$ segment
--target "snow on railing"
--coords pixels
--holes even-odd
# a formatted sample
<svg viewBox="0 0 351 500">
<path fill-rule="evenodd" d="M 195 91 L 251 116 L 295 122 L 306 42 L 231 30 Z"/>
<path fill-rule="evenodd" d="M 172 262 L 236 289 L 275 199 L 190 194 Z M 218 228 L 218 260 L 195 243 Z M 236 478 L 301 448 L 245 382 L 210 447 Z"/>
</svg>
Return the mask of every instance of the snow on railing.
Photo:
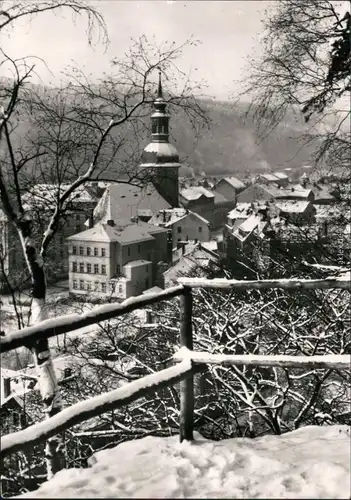
<svg viewBox="0 0 351 500">
<path fill-rule="evenodd" d="M 25 447 L 44 440 L 77 424 L 116 408 L 122 407 L 152 391 L 175 384 L 180 381 L 180 440 L 193 440 L 194 404 L 194 374 L 205 370 L 207 364 L 295 367 L 300 368 L 324 368 L 341 370 L 350 368 L 350 357 L 345 355 L 306 356 L 266 355 L 217 355 L 204 352 L 193 352 L 192 313 L 193 302 L 192 288 L 242 289 L 240 290 L 277 288 L 288 289 L 325 289 L 338 288 L 351 290 L 350 276 L 346 274 L 338 277 L 314 280 L 298 279 L 243 281 L 238 280 L 191 278 L 179 278 L 179 285 L 158 293 L 133 297 L 119 304 L 109 304 L 98 307 L 82 315 L 75 314 L 46 320 L 38 325 L 21 330 L 0 338 L 1 352 L 6 352 L 21 346 L 29 346 L 41 338 L 47 338 L 66 333 L 116 317 L 148 305 L 180 296 L 180 350 L 174 355 L 174 359 L 178 364 L 154 374 L 145 376 L 122 387 L 85 401 L 78 403 L 48 419 L 18 432 L 4 436 L 1 440 L 0 457 L 18 451 Z"/>
<path fill-rule="evenodd" d="M 73 314 L 60 316 L 42 321 L 40 324 L 35 325 L 21 329 L 0 338 L 0 342 L 1 352 L 7 352 L 22 346 L 27 346 L 43 338 L 47 338 L 71 332 L 109 319 L 118 317 L 135 310 L 164 300 L 168 300 L 182 294 L 184 289 L 183 285 L 179 285 L 157 293 L 144 294 L 136 297 L 132 297 L 120 303 L 112 303 L 98 306 L 87 312 L 82 314 Z"/>
<path fill-rule="evenodd" d="M 187 359 L 178 364 L 155 373 L 143 377 L 116 389 L 75 404 L 63 410 L 52 417 L 41 422 L 35 424 L 23 430 L 6 435 L 1 438 L 1 444 L 0 457 L 19 451 L 28 446 L 45 440 L 78 424 L 111 410 L 125 406 L 149 393 L 174 384 L 196 372 L 202 371 L 200 367 L 197 369 L 193 367 L 191 361 Z"/>
</svg>

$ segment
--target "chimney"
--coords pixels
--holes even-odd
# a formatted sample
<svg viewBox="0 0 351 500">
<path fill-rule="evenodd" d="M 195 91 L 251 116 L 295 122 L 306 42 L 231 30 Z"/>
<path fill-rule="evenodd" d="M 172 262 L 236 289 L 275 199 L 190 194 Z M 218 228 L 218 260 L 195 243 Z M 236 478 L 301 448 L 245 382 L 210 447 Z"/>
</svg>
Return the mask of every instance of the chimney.
<svg viewBox="0 0 351 500">
<path fill-rule="evenodd" d="M 108 220 L 107 221 L 107 225 L 111 226 L 111 227 L 115 226 L 115 224 L 114 220 L 110 219 Z"/>
<path fill-rule="evenodd" d="M 2 377 L 3 387 L 3 398 L 6 399 L 11 393 L 11 379 L 8 377 L 4 377 L 3 379 Z"/>
</svg>

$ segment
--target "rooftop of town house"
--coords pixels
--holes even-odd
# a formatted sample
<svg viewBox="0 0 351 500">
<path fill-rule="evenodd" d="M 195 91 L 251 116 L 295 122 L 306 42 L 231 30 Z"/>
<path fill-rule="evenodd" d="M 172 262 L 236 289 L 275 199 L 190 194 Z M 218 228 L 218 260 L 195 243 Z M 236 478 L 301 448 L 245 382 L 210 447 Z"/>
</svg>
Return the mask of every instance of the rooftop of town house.
<svg viewBox="0 0 351 500">
<path fill-rule="evenodd" d="M 208 225 L 209 223 L 207 220 L 198 214 L 184 208 L 174 208 L 172 209 L 167 209 L 161 210 L 157 212 L 153 215 L 149 221 L 149 224 L 157 225 L 161 225 L 164 227 L 169 227 L 190 215 L 197 218 L 203 222 Z"/>
<path fill-rule="evenodd" d="M 233 219 L 247 217 L 250 215 L 250 210 L 252 213 L 252 204 L 248 202 L 244 202 L 240 203 L 237 203 L 236 207 L 228 213 L 228 218 Z"/>
<path fill-rule="evenodd" d="M 166 209 L 171 208 L 170 204 L 161 196 L 154 186 L 150 183 L 142 187 L 120 183 L 110 183 L 94 210 L 94 219 L 105 223 L 109 220 L 117 220 L 119 225 L 126 225 L 130 223 L 131 219 L 137 216 L 139 211 L 148 211 L 146 215 L 152 214 L 162 209 Z"/>
<path fill-rule="evenodd" d="M 37 206 L 40 205 L 47 207 L 51 205 L 56 205 L 58 195 L 62 195 L 70 186 L 69 184 L 63 184 L 59 185 L 51 184 L 44 184 L 40 183 L 33 186 L 22 196 L 23 203 L 29 207 L 33 205 Z M 93 203 L 97 201 L 95 196 L 92 193 L 88 186 L 81 185 L 69 196 L 68 201 L 70 203 Z"/>
<path fill-rule="evenodd" d="M 213 191 L 214 195 L 214 199 L 215 205 L 218 205 L 232 203 L 230 199 L 229 201 L 225 196 L 214 189 Z"/>
<path fill-rule="evenodd" d="M 265 174 L 260 174 L 259 177 L 266 179 L 268 181 L 274 182 L 277 181 L 277 176 L 274 175 L 276 174 L 270 173 L 263 173 Z"/>
<path fill-rule="evenodd" d="M 98 242 L 117 242 L 123 244 L 127 244 L 150 240 L 154 240 L 153 235 L 159 233 L 167 231 L 162 228 L 140 221 L 128 225 L 123 227 L 115 224 L 112 220 L 109 224 L 98 223 L 93 227 L 82 232 L 76 234 L 67 238 L 67 240 L 79 242 L 79 241 Z"/>
<path fill-rule="evenodd" d="M 286 175 L 284 172 L 274 172 L 273 175 L 279 179 L 282 180 L 288 179 L 287 173 Z"/>
<path fill-rule="evenodd" d="M 180 192 L 181 196 L 187 200 L 190 201 L 196 200 L 200 198 L 201 196 L 205 197 L 209 199 L 212 199 L 216 196 L 212 192 L 202 186 L 193 186 L 188 188 L 180 190 Z"/>
<path fill-rule="evenodd" d="M 124 264 L 123 268 L 124 267 L 132 268 L 139 267 L 148 265 L 152 265 L 152 262 L 148 260 L 140 259 L 136 260 L 130 261 L 128 263 Z"/>
<path fill-rule="evenodd" d="M 219 183 L 224 181 L 231 185 L 233 187 L 238 190 L 239 189 L 243 190 L 246 187 L 244 183 L 240 180 L 235 177 L 229 176 L 231 177 L 225 177 L 218 182 Z"/>
<path fill-rule="evenodd" d="M 255 199 L 259 200 L 261 195 L 269 195 L 273 197 L 272 190 L 272 185 L 269 186 L 264 184 L 256 183 L 249 186 L 237 196 L 237 201 L 238 203 L 242 203 L 241 201 L 249 192 Z"/>
<path fill-rule="evenodd" d="M 287 213 L 304 213 L 308 207 L 309 207 L 310 203 L 309 201 L 291 200 L 283 200 L 281 201 L 277 201 L 275 205 L 280 211 Z"/>
</svg>

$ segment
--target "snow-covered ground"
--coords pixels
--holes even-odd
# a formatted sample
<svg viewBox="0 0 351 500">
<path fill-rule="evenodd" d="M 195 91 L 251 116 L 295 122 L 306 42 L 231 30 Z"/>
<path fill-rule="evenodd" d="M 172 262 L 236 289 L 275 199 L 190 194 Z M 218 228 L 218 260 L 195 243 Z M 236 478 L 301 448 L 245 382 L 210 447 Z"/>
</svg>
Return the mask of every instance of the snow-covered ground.
<svg viewBox="0 0 351 500">
<path fill-rule="evenodd" d="M 86 469 L 70 469 L 59 472 L 53 479 L 43 484 L 37 491 L 25 494 L 21 498 L 192 498 L 350 498 L 351 489 L 350 478 L 351 449 L 350 444 L 350 428 L 345 426 L 318 427 L 310 426 L 279 436 L 266 436 L 254 439 L 240 438 L 213 442 L 196 435 L 196 441 L 179 443 L 176 436 L 165 438 L 150 437 L 124 443 L 114 448 L 96 453 L 90 460 L 90 467 Z"/>
</svg>

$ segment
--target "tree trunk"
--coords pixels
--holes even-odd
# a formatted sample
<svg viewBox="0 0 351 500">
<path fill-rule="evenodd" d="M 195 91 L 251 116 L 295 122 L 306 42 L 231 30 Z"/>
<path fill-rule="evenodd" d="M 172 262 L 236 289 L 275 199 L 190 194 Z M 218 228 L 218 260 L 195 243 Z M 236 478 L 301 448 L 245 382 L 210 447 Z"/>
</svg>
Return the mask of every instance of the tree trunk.
<svg viewBox="0 0 351 500">
<path fill-rule="evenodd" d="M 27 346 L 32 350 L 38 378 L 39 387 L 43 403 L 45 416 L 49 418 L 61 411 L 62 405 L 59 387 L 49 347 L 48 339 L 41 339 L 31 346 Z M 25 237 L 24 242 L 25 252 L 27 264 L 30 272 L 32 284 L 32 298 L 30 324 L 36 325 L 47 318 L 46 305 L 45 307 L 46 289 L 44 262 L 41 255 L 37 255 L 33 240 L 29 237 Z M 64 467 L 64 461 L 62 439 L 59 435 L 48 439 L 46 443 L 45 454 L 47 473 L 47 478 L 50 479 L 53 475 Z"/>
</svg>

